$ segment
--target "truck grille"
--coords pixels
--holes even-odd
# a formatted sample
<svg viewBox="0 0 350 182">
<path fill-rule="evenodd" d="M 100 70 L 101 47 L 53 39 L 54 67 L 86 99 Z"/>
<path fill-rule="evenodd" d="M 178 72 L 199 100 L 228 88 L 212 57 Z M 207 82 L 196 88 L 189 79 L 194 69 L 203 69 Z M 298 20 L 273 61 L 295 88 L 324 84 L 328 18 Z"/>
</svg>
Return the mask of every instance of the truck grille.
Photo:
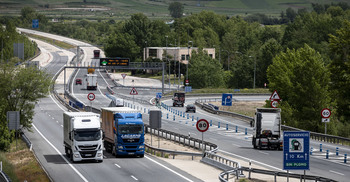
<svg viewBox="0 0 350 182">
<path fill-rule="evenodd" d="M 99 145 L 86 146 L 82 145 L 78 145 L 79 148 L 84 151 L 89 150 L 96 150 L 98 146 Z"/>
<path fill-rule="evenodd" d="M 80 154 L 82 158 L 94 158 L 96 156 L 96 152 L 98 151 L 80 151 Z"/>
<path fill-rule="evenodd" d="M 127 139 L 123 139 L 123 142 L 126 143 L 138 143 L 140 139 L 138 138 L 129 138 Z"/>
</svg>

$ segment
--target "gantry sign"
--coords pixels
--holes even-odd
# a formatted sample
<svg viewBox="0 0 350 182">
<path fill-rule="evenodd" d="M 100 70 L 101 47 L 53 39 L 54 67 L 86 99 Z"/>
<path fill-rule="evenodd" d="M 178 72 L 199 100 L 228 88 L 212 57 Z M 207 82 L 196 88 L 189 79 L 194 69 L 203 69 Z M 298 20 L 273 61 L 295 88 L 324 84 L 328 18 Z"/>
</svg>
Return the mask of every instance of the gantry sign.
<svg viewBox="0 0 350 182">
<path fill-rule="evenodd" d="M 129 66 L 130 59 L 128 58 L 100 58 L 100 66 Z"/>
</svg>

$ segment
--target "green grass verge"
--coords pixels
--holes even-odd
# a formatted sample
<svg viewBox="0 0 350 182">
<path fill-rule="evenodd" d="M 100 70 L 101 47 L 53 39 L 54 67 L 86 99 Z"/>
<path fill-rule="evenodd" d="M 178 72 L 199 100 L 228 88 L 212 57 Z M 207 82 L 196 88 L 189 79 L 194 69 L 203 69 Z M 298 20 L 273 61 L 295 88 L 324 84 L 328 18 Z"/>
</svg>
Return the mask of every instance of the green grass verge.
<svg viewBox="0 0 350 182">
<path fill-rule="evenodd" d="M 72 45 L 61 41 L 56 40 L 41 36 L 33 34 L 26 34 L 30 37 L 44 41 L 49 43 L 55 45 L 64 49 L 72 49 L 76 47 Z"/>
</svg>

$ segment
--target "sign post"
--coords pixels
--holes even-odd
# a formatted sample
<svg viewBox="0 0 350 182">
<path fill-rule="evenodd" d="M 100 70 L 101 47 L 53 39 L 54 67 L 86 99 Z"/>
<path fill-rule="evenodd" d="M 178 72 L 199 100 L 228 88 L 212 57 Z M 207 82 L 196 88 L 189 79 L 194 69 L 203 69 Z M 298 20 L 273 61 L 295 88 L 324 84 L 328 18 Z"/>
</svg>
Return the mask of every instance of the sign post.
<svg viewBox="0 0 350 182">
<path fill-rule="evenodd" d="M 138 95 L 138 93 L 134 87 L 133 87 L 130 93 L 130 95 L 133 95 L 133 105 L 134 103 L 134 96 L 137 95 Z"/>
<path fill-rule="evenodd" d="M 122 75 L 123 81 L 123 86 L 125 86 L 125 78 L 127 74 L 123 73 L 120 75 Z"/>
<path fill-rule="evenodd" d="M 323 122 L 325 123 L 325 134 L 327 134 L 327 122 L 331 122 L 330 121 L 329 117 L 331 116 L 331 112 L 330 109 L 326 108 L 325 108 L 321 111 L 322 121 Z"/>
<path fill-rule="evenodd" d="M 283 169 L 288 171 L 291 170 L 304 170 L 304 174 L 305 174 L 305 170 L 309 170 L 309 161 L 310 155 L 309 157 L 310 132 L 308 131 L 285 131 L 283 134 Z"/>
<path fill-rule="evenodd" d="M 204 119 L 201 119 L 197 121 L 196 126 L 196 127 L 199 132 L 202 132 L 202 147 L 203 153 L 204 155 L 204 150 L 205 152 L 203 141 L 204 143 L 204 138 L 203 133 L 208 130 L 209 126 L 209 125 L 208 121 Z"/>
<path fill-rule="evenodd" d="M 89 93 L 87 97 L 90 102 L 91 108 L 91 112 L 92 110 L 92 102 L 95 98 L 95 94 L 93 93 Z"/>
</svg>

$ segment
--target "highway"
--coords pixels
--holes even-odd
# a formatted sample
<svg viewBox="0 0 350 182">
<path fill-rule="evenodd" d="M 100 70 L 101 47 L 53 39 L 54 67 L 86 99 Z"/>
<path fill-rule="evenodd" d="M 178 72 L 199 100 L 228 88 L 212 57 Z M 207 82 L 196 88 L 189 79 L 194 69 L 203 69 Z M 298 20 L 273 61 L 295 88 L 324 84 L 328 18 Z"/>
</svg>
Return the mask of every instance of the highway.
<svg viewBox="0 0 350 182">
<path fill-rule="evenodd" d="M 53 180 L 58 181 L 112 181 L 116 179 L 123 181 L 133 181 L 137 179 L 144 181 L 202 181 L 187 173 L 175 168 L 148 155 L 144 158 L 127 158 L 117 159 L 106 153 L 106 157 L 103 163 L 85 163 L 71 164 L 63 154 L 62 123 L 62 113 L 66 110 L 50 97 L 40 100 L 35 109 L 36 114 L 33 122 L 34 126 L 33 133 L 26 132 L 32 143 L 36 155 Z M 193 114 L 189 114 L 191 118 L 175 116 L 175 120 L 173 120 L 173 113 L 162 108 L 163 115 L 162 126 L 165 129 L 186 135 L 190 134 L 191 137 L 200 138 L 201 134 L 196 130 L 195 126 L 196 118 L 203 119 L 212 120 L 213 124 L 210 128 L 204 135 L 204 140 L 217 144 L 219 148 L 220 153 L 244 160 L 248 160 L 272 170 L 282 170 L 283 166 L 283 151 L 261 150 L 253 149 L 251 142 L 251 128 L 249 124 L 245 122 L 225 116 L 220 116 L 206 112 L 197 107 L 197 112 Z M 310 159 L 310 170 L 306 174 L 321 176 L 331 178 L 337 181 L 348 181 L 350 167 L 349 163 L 345 164 L 340 161 L 331 161 L 318 156 L 312 156 Z M 112 80 L 107 77 L 105 70 L 97 70 L 98 78 L 98 90 L 92 92 L 97 96 L 94 102 L 93 100 L 92 106 L 97 108 L 109 106 L 110 100 L 104 95 L 108 92 L 106 89 L 107 84 L 114 86 Z M 64 50 L 53 50 L 51 52 L 53 59 L 45 68 L 53 74 L 68 61 L 68 56 L 61 56 Z M 91 104 L 87 99 L 87 95 L 90 91 L 85 90 L 82 86 L 73 84 L 73 93 L 76 98 L 87 105 Z M 159 89 L 139 89 L 137 97 L 148 100 L 155 96 Z M 125 100 L 128 104 L 133 104 L 132 97 L 129 95 L 130 87 L 121 88 L 119 87 L 112 88 L 116 93 L 128 96 L 130 100 Z M 93 47 L 82 47 L 84 54 L 83 62 L 88 62 L 92 60 L 92 53 Z M 269 98 L 261 96 L 255 98 L 244 96 L 235 96 L 234 99 L 241 100 L 265 100 Z M 337 145 L 323 143 L 323 150 L 329 149 L 334 152 Z M 144 86 L 144 81 L 130 83 L 134 78 L 127 76 L 126 82 L 130 85 L 134 84 Z M 143 104 L 135 102 L 134 105 L 140 108 L 156 108 L 148 104 Z M 76 77 L 82 78 L 86 73 L 86 69 L 80 69 Z M 320 142 L 311 141 L 311 146 L 318 151 Z M 349 147 L 339 146 L 341 153 L 349 153 Z M 197 98 L 186 98 L 186 104 L 194 103 Z M 172 100 L 162 100 L 162 102 L 170 106 Z M 237 134 L 232 126 L 238 125 L 240 130 Z M 177 107 L 173 109 L 183 112 L 185 108 Z M 144 114 L 145 122 L 148 123 L 148 115 Z M 249 134 L 245 135 L 243 128 L 247 128 Z M 292 171 L 290 172 L 303 174 L 303 171 Z M 226 122 L 231 127 L 226 131 Z M 62 85 L 57 85 L 58 89 L 62 89 Z M 77 46 L 81 43 L 75 42 Z M 191 120 L 193 115 L 194 121 Z M 220 129 L 218 126 L 220 121 Z"/>
<path fill-rule="evenodd" d="M 53 181 L 116 181 L 136 181 L 140 180 L 145 181 L 202 181 L 185 172 L 180 170 L 152 156 L 147 155 L 143 158 L 126 157 L 122 158 L 116 158 L 105 152 L 103 163 L 85 162 L 72 164 L 64 154 L 63 139 L 63 112 L 67 110 L 61 105 L 51 96 L 41 99 L 37 104 L 35 108 L 35 115 L 33 119 L 33 132 L 24 131 L 26 135 L 32 143 L 34 152 L 41 164 L 46 170 Z M 48 50 L 51 59 L 43 68 L 52 75 L 56 74 L 59 69 L 67 63 L 70 53 L 52 46 Z M 56 84 L 55 89 L 62 90 L 62 84 Z"/>
</svg>

